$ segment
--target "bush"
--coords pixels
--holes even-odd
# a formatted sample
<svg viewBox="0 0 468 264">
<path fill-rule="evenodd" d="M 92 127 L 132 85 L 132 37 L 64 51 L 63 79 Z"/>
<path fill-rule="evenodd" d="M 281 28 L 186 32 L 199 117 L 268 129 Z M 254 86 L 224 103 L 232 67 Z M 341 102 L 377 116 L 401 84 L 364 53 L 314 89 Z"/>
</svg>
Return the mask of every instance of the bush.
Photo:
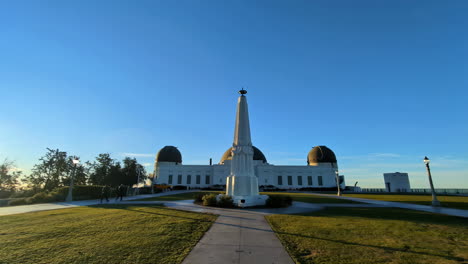
<svg viewBox="0 0 468 264">
<path fill-rule="evenodd" d="M 25 205 L 30 204 L 30 198 L 14 198 L 9 201 L 8 206 Z"/>
<path fill-rule="evenodd" d="M 218 200 L 217 202 L 217 206 L 219 207 L 226 208 L 230 208 L 234 207 L 234 205 L 232 197 L 229 195 L 220 195 Z"/>
<path fill-rule="evenodd" d="M 266 202 L 266 206 L 268 207 L 275 208 L 287 207 L 291 205 L 292 205 L 292 197 L 288 195 L 269 195 L 269 197 Z"/>
<path fill-rule="evenodd" d="M 12 191 L 4 190 L 0 190 L 0 199 L 8 198 L 13 194 L 15 193 Z"/>
<path fill-rule="evenodd" d="M 65 187 L 59 187 L 50 192 L 40 192 L 35 194 L 31 197 L 15 198 L 9 201 L 8 206 L 42 203 L 59 202 L 65 201 L 69 191 L 69 187 L 63 186 Z M 73 200 L 78 200 L 97 199 L 101 197 L 102 190 L 103 186 L 81 185 L 77 185 L 73 187 Z M 27 193 L 26 191 L 23 195 Z"/>
<path fill-rule="evenodd" d="M 187 186 L 181 185 L 175 185 L 177 186 L 173 186 L 172 189 L 173 190 L 187 190 Z"/>
<path fill-rule="evenodd" d="M 203 196 L 206 194 L 202 193 L 196 193 L 194 196 L 195 203 L 202 203 L 203 201 Z"/>
<path fill-rule="evenodd" d="M 31 197 L 35 194 L 39 192 L 38 191 L 37 189 L 26 189 L 28 190 L 23 190 L 14 192 L 10 197 L 11 198 L 20 198 Z"/>
<path fill-rule="evenodd" d="M 217 194 L 207 194 L 202 197 L 203 205 L 206 206 L 215 206 L 217 205 L 217 201 L 216 198 Z"/>
</svg>

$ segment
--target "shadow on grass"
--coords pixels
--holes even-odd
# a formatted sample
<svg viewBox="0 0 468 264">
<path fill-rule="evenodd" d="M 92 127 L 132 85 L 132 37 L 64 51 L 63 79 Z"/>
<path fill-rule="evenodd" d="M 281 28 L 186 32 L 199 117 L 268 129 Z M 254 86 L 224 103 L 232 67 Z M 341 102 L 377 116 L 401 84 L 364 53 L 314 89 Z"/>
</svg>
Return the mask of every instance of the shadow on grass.
<svg viewBox="0 0 468 264">
<path fill-rule="evenodd" d="M 295 215 L 319 217 L 334 217 L 338 218 L 343 217 L 354 217 L 385 220 L 396 220 L 407 221 L 416 223 L 444 225 L 466 228 L 466 219 L 459 217 L 442 215 L 418 211 L 409 210 L 397 208 L 327 208 L 327 209 L 311 213 L 301 214 L 295 214 Z M 291 236 L 307 238 L 338 243 L 349 245 L 358 246 L 381 249 L 396 252 L 403 252 L 415 254 L 431 256 L 444 258 L 448 260 L 461 261 L 466 261 L 463 258 L 446 255 L 423 252 L 413 251 L 408 247 L 399 248 L 373 245 L 348 241 L 301 234 L 284 232 L 277 232 L 277 234 Z"/>
<path fill-rule="evenodd" d="M 314 239 L 331 242 L 338 243 L 346 245 L 358 246 L 371 248 L 382 249 L 388 251 L 398 252 L 402 252 L 429 256 L 445 258 L 445 259 L 459 261 L 464 261 L 465 259 L 457 257 L 454 257 L 446 255 L 436 254 L 424 252 L 413 251 L 408 248 L 399 248 L 382 246 L 365 244 L 353 242 L 351 242 L 343 240 L 331 239 L 314 236 L 299 234 L 283 232 L 277 232 L 277 234 L 284 235 L 300 237 Z"/>
<path fill-rule="evenodd" d="M 345 208 L 335 207 L 329 207 L 324 210 L 302 214 L 295 214 L 297 215 L 321 217 L 319 216 L 336 217 L 358 217 L 374 219 L 391 220 L 401 220 L 415 222 L 419 223 L 440 225 L 440 224 L 452 226 L 462 226 L 466 227 L 466 218 L 451 216 L 427 212 L 407 209 L 387 207 L 375 207 L 373 208 L 365 207 Z"/>
</svg>

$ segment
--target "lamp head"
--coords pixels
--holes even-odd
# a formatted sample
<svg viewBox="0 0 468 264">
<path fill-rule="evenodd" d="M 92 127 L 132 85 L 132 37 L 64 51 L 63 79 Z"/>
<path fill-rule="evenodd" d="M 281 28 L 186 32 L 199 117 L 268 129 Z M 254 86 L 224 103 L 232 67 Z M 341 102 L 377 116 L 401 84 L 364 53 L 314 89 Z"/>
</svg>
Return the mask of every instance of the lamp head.
<svg viewBox="0 0 468 264">
<path fill-rule="evenodd" d="M 427 166 L 430 162 L 429 158 L 426 156 L 425 157 L 423 161 Z"/>
</svg>

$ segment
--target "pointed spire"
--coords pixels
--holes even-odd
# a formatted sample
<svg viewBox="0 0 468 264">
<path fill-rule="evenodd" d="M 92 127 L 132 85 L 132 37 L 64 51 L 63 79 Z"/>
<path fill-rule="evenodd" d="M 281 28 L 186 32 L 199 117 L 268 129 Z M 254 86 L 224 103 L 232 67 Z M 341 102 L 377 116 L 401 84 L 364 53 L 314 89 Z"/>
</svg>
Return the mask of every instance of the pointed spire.
<svg viewBox="0 0 468 264">
<path fill-rule="evenodd" d="M 234 138 L 233 146 L 252 146 L 250 130 L 249 119 L 247 100 L 245 95 L 247 91 L 243 89 L 239 91 L 241 95 L 238 100 L 236 118 Z"/>
</svg>

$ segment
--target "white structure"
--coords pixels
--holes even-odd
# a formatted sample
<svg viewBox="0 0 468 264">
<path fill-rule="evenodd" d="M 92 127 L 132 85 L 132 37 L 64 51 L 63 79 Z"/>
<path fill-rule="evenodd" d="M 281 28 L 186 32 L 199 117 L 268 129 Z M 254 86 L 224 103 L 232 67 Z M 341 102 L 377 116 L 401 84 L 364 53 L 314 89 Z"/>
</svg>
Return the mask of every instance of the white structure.
<svg viewBox="0 0 468 264">
<path fill-rule="evenodd" d="M 311 190 L 336 190 L 336 173 L 338 169 L 336 157 L 332 150 L 324 146 L 317 146 L 311 149 L 307 157 L 307 166 L 281 166 L 269 164 L 263 153 L 251 143 L 247 104 L 245 96 L 240 96 L 238 103 L 233 147 L 226 151 L 218 164 L 198 165 L 183 165 L 181 152 L 174 146 L 166 146 L 160 150 L 156 156 L 153 184 L 164 184 L 174 186 L 184 186 L 190 188 L 204 188 L 216 186 L 226 186 L 227 194 L 235 196 L 258 195 L 258 187 L 266 187 L 284 189 L 296 189 L 307 188 Z M 345 189 L 344 176 L 340 176 L 340 188 Z"/>
<path fill-rule="evenodd" d="M 264 195 L 259 195 L 258 179 L 255 175 L 254 170 L 253 159 L 254 151 L 252 146 L 247 101 L 245 94 L 248 92 L 243 89 L 240 92 L 241 95 L 238 100 L 234 135 L 233 146 L 231 150 L 232 154 L 230 175 L 227 177 L 226 194 L 232 196 L 234 203 L 235 204 L 241 207 L 260 205 L 264 205 L 268 196 Z"/>
<path fill-rule="evenodd" d="M 385 187 L 388 193 L 389 192 L 410 192 L 411 189 L 410 186 L 408 175 L 408 173 L 404 173 L 397 172 L 393 173 L 383 173 L 384 177 Z"/>
</svg>

